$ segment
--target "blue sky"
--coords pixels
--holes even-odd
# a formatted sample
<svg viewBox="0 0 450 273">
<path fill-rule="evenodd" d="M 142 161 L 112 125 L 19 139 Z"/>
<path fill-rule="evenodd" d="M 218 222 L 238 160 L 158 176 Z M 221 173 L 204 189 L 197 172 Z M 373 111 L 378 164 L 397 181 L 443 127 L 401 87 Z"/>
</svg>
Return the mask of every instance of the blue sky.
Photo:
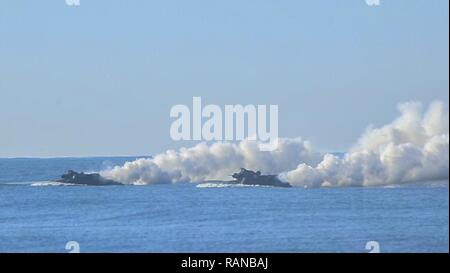
<svg viewBox="0 0 450 273">
<path fill-rule="evenodd" d="M 323 151 L 343 151 L 349 148 L 369 124 L 380 125 L 391 121 L 396 115 L 396 103 L 417 99 L 426 104 L 434 100 L 448 100 L 449 74 L 448 0 L 421 1 L 415 0 L 382 1 L 378 7 L 367 6 L 364 0 L 334 1 L 322 0 L 296 1 L 157 1 L 81 0 L 80 7 L 68 7 L 63 0 L 46 1 L 0 0 L 0 156 L 46 156 L 149 155 L 179 146 L 191 146 L 195 142 L 175 142 L 170 138 L 169 129 L 172 120 L 169 116 L 170 107 L 176 104 L 192 104 L 192 96 L 201 96 L 205 104 L 279 104 L 279 135 L 286 137 L 301 137 L 311 140 L 314 146 Z"/>
</svg>

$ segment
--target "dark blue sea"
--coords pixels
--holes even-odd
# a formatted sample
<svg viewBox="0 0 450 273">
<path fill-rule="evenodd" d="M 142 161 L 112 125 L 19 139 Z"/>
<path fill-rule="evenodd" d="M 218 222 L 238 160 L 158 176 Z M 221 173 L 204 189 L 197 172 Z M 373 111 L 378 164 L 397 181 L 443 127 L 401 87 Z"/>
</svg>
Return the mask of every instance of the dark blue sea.
<svg viewBox="0 0 450 273">
<path fill-rule="evenodd" d="M 365 245 L 372 240 L 380 252 L 449 252 L 449 199 L 448 182 L 420 185 L 358 188 L 354 187 L 313 189 L 261 187 L 198 187 L 194 184 L 89 187 L 85 186 L 51 186 L 47 181 L 57 178 L 69 169 L 90 172 L 98 171 L 135 159 L 134 157 L 98 157 L 94 158 L 22 158 L 0 159 L 0 252 L 68 252 L 66 246 L 68 242 L 75 241 L 80 252 L 368 252 Z"/>
</svg>

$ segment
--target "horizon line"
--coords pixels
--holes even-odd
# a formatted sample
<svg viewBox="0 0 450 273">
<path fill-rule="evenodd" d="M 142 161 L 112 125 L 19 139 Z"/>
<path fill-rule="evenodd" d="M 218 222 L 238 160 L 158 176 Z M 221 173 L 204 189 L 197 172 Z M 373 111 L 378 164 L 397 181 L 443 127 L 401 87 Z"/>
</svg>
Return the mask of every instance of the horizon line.
<svg viewBox="0 0 450 273">
<path fill-rule="evenodd" d="M 127 157 L 146 158 L 150 158 L 153 156 L 149 155 L 66 155 L 68 156 L 60 155 L 56 155 L 54 156 L 0 156 L 0 159 L 47 159 L 68 158 L 100 158 L 104 157 L 105 158 L 110 157 L 108 158 L 119 157 Z"/>
</svg>

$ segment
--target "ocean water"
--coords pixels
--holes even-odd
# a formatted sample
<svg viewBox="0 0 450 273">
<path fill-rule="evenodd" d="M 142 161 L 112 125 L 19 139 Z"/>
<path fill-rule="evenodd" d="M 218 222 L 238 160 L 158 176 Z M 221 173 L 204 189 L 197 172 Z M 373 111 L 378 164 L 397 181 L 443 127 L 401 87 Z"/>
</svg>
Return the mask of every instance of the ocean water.
<svg viewBox="0 0 450 273">
<path fill-rule="evenodd" d="M 350 188 L 325 188 L 315 189 L 260 187 L 219 187 L 212 185 L 177 184 L 171 185 L 90 187 L 86 186 L 51 186 L 42 182 L 57 178 L 69 169 L 80 171 L 97 171 L 135 159 L 126 157 L 100 158 L 0 159 L 0 252 L 67 252 L 66 245 L 69 241 L 76 241 L 81 252 L 367 252 L 366 243 L 375 240 L 381 252 L 449 252 L 449 199 L 448 182 L 396 187 Z"/>
</svg>

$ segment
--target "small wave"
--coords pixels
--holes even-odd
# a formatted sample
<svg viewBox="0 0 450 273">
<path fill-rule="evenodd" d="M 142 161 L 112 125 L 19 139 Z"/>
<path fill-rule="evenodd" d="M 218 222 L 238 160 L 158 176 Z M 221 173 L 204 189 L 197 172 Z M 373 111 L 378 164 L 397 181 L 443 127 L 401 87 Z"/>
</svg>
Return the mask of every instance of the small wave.
<svg viewBox="0 0 450 273">
<path fill-rule="evenodd" d="M 42 181 L 38 182 L 35 182 L 30 185 L 33 186 L 82 186 L 80 185 L 68 183 L 65 183 L 52 181 Z"/>
<path fill-rule="evenodd" d="M 223 183 L 202 183 L 197 185 L 196 186 L 196 187 L 201 188 L 218 188 L 235 187 L 264 187 L 266 186 L 256 185 L 237 184 Z"/>
<path fill-rule="evenodd" d="M 0 182 L 0 185 L 28 185 L 32 183 L 33 182 Z"/>
<path fill-rule="evenodd" d="M 144 182 L 140 181 L 135 181 L 137 182 L 130 183 L 130 185 L 137 186 L 147 186 L 148 184 Z"/>
<path fill-rule="evenodd" d="M 392 189 L 403 187 L 401 185 L 397 184 L 389 184 L 391 185 L 387 185 L 381 186 L 381 188 Z"/>
</svg>

